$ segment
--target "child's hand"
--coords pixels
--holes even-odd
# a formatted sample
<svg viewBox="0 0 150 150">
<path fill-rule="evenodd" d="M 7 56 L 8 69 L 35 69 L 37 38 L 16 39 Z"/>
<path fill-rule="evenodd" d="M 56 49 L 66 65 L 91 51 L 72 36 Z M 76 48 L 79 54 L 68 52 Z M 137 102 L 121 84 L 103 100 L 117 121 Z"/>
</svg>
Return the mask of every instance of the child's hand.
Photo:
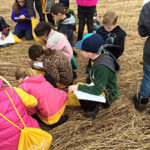
<svg viewBox="0 0 150 150">
<path fill-rule="evenodd" d="M 74 92 L 74 91 L 78 90 L 78 85 L 72 85 L 68 87 L 68 91 L 70 92 Z"/>
<path fill-rule="evenodd" d="M 25 16 L 24 15 L 20 15 L 19 18 L 21 19 L 25 19 Z"/>
<path fill-rule="evenodd" d="M 5 40 L 6 36 L 5 38 L 5 35 L 2 35 L 1 38 L 1 40 Z"/>
</svg>

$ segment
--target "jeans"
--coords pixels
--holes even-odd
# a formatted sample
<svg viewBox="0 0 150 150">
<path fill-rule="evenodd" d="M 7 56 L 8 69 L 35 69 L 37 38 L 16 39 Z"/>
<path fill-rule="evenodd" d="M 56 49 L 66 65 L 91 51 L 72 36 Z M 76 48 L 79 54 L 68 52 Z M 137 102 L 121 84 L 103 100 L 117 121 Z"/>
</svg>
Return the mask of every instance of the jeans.
<svg viewBox="0 0 150 150">
<path fill-rule="evenodd" d="M 81 40 L 83 36 L 83 34 L 85 23 L 87 23 L 88 31 L 88 33 L 92 33 L 93 31 L 93 19 L 96 7 L 97 6 L 87 7 L 83 7 L 78 5 L 78 15 L 79 23 L 78 36 L 78 40 Z"/>
<path fill-rule="evenodd" d="M 139 95 L 140 93 L 140 98 L 148 98 L 150 95 L 150 64 L 149 64 L 145 62 L 143 64 L 143 75 L 144 73 L 143 78 L 141 82 L 141 85 Z"/>
</svg>

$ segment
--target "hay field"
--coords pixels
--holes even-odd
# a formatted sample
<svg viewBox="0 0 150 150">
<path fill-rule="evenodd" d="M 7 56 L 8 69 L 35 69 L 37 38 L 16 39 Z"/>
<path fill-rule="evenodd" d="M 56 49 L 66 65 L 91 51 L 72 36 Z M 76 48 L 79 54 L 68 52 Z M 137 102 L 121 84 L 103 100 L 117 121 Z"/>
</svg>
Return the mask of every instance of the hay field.
<svg viewBox="0 0 150 150">
<path fill-rule="evenodd" d="M 140 38 L 137 32 L 137 23 L 140 10 L 142 6 L 143 0 L 103 0 L 98 2 L 97 8 L 98 16 L 101 23 L 102 21 L 102 17 L 107 10 L 113 10 L 117 12 L 119 16 L 119 25 L 125 30 L 127 34 L 124 54 L 119 58 L 119 61 L 121 66 L 121 70 L 118 74 L 118 79 L 119 91 L 120 95 L 118 100 L 114 103 L 113 103 L 109 109 L 100 108 L 99 114 L 95 120 L 86 119 L 82 116 L 83 112 L 78 108 L 67 108 L 66 112 L 69 116 L 69 120 L 64 124 L 53 129 L 50 128 L 41 124 L 41 127 L 47 131 L 52 134 L 53 138 L 51 149 L 54 150 L 122 150 L 150 150 L 150 107 L 148 106 L 146 111 L 140 113 L 136 111 L 132 102 L 132 97 L 139 88 L 140 83 L 142 76 L 142 68 L 137 63 L 142 57 L 142 51 L 145 38 Z M 21 67 L 25 67 L 29 66 L 30 61 L 27 54 L 28 49 L 30 45 L 35 44 L 34 40 L 29 42 L 24 40 L 22 43 L 18 43 L 9 47 L 4 49 L 0 49 L 0 74 L 10 81 L 13 86 L 17 86 L 14 76 L 15 68 Z M 11 7 L 13 3 L 13 0 L 1 0 L 0 13 L 7 21 L 11 26 L 11 31 L 13 31 L 15 25 L 12 21 L 10 17 L 11 13 Z M 77 61 L 79 68 L 77 72 L 78 74 L 78 79 L 74 83 L 80 81 L 84 81 L 86 77 L 85 70 L 84 72 L 87 62 L 87 60 L 83 58 L 78 50 L 76 50 L 78 53 Z M 75 0 L 71 0 L 70 5 L 76 13 L 76 5 Z"/>
</svg>

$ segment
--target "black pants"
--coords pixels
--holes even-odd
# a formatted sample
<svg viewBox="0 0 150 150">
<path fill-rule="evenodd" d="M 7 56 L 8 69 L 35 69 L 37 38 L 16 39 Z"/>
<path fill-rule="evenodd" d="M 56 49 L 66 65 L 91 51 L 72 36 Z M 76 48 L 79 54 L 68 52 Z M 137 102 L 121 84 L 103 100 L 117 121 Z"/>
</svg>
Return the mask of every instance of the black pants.
<svg viewBox="0 0 150 150">
<path fill-rule="evenodd" d="M 45 74 L 44 77 L 46 80 L 56 88 L 57 88 L 56 82 L 50 74 Z"/>
<path fill-rule="evenodd" d="M 93 111 L 97 105 L 97 102 L 84 100 L 79 100 L 81 105 L 81 109 L 83 109 L 85 111 Z"/>
<path fill-rule="evenodd" d="M 83 7 L 78 5 L 78 15 L 79 23 L 78 36 L 78 40 L 81 40 L 83 36 L 84 29 L 85 23 L 87 23 L 88 31 L 88 33 L 92 33 L 93 31 L 93 18 L 96 8 L 96 6 L 88 7 Z"/>
<path fill-rule="evenodd" d="M 33 5 L 34 1 L 35 1 L 35 6 L 37 11 L 39 15 L 39 16 L 43 16 L 44 14 L 42 12 L 42 7 L 41 0 L 31 0 L 27 0 L 28 13 L 30 17 L 34 16 L 33 7 Z"/>
<path fill-rule="evenodd" d="M 32 29 L 28 29 L 30 30 L 16 30 L 12 33 L 14 34 L 20 38 L 23 38 L 21 37 L 25 36 L 26 40 L 32 40 L 33 38 L 32 33 Z"/>
</svg>

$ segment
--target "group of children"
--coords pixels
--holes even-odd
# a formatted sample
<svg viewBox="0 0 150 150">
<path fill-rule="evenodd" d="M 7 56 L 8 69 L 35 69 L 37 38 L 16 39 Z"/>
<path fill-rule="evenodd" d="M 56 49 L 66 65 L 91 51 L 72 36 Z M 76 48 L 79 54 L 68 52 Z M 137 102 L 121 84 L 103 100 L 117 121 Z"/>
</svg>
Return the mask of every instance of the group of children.
<svg viewBox="0 0 150 150">
<path fill-rule="evenodd" d="M 39 119 L 49 126 L 54 127 L 68 121 L 68 115 L 63 115 L 70 95 L 66 93 L 63 89 L 68 87 L 68 92 L 77 96 L 79 100 L 81 107 L 85 112 L 84 116 L 87 118 L 95 118 L 99 111 L 99 103 L 102 103 L 105 108 L 109 108 L 112 102 L 118 99 L 117 73 L 120 69 L 120 66 L 117 60 L 123 53 L 126 34 L 117 24 L 118 17 L 115 12 L 109 11 L 103 16 L 103 26 L 99 26 L 98 30 L 93 34 L 93 18 L 96 7 L 97 0 L 86 1 L 76 0 L 78 7 L 79 28 L 78 33 L 78 41 L 75 46 L 78 49 L 82 50 L 82 54 L 84 57 L 89 59 L 88 70 L 88 75 L 85 83 L 80 83 L 76 85 L 72 85 L 75 77 L 73 70 L 77 68 L 74 65 L 74 57 L 75 51 L 73 54 L 74 33 L 76 25 L 76 20 L 73 13 L 68 11 L 65 6 L 59 3 L 52 5 L 50 11 L 54 24 L 44 21 L 44 15 L 40 13 L 40 21 L 34 30 L 36 36 L 46 43 L 44 48 L 40 45 L 34 45 L 30 46 L 28 53 L 31 60 L 41 62 L 43 63 L 44 77 L 42 74 L 38 75 L 33 68 L 20 68 L 16 71 L 15 76 L 19 84 L 19 88 L 13 88 L 13 95 L 10 87 L 2 89 L 4 83 L 0 79 L 0 94 L 4 96 L 0 96 L 0 113 L 13 120 L 13 122 L 21 127 L 17 117 L 14 118 L 15 114 L 12 106 L 10 103 L 8 94 L 13 98 L 15 104 L 24 121 L 27 126 L 39 128 L 37 121 L 31 117 L 36 115 Z M 29 13 L 27 12 L 32 10 L 27 6 L 32 6 L 28 0 L 16 0 L 13 9 L 11 17 L 16 23 L 14 34 L 21 39 L 24 34 L 27 40 L 32 40 L 32 27 L 30 18 L 35 16 L 35 11 Z M 13 129 L 14 132 L 11 132 L 11 137 L 5 133 L 5 138 L 0 139 L 0 149 L 17 149 L 19 139 L 19 135 L 16 128 L 11 126 L 4 118 L 0 118 L 1 123 L 0 130 L 1 136 L 6 128 L 11 127 L 8 133 Z M 149 65 L 149 59 L 144 52 L 144 76 L 140 92 L 137 98 L 135 95 L 134 100 L 136 108 L 141 108 L 139 110 L 148 103 L 149 91 L 149 83 L 145 86 L 148 77 Z M 149 27 L 143 27 L 145 23 L 141 14 L 139 22 L 139 32 L 141 36 L 145 36 L 149 35 Z M 0 29 L 3 35 L 1 39 L 5 38 L 8 34 L 9 30 L 9 26 L 1 16 L 0 21 Z M 87 23 L 89 33 L 83 36 L 84 24 Z M 150 2 L 144 6 L 144 10 L 149 8 Z M 68 0 L 63 1 L 68 7 L 69 5 Z M 86 96 L 80 99 L 80 92 Z M 147 95 L 143 95 L 145 88 L 147 91 Z M 88 94 L 92 95 L 92 100 L 88 98 Z M 103 103 L 100 98 L 96 98 L 101 96 L 104 98 Z M 147 46 L 145 46 L 145 51 L 147 51 Z"/>
</svg>

